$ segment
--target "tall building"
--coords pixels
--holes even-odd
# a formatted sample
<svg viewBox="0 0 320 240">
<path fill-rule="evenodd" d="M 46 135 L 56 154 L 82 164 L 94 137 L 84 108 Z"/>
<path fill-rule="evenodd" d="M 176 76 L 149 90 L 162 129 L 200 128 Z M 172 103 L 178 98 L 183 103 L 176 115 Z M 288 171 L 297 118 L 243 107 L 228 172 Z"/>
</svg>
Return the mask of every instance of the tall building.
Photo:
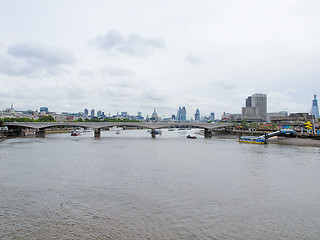
<svg viewBox="0 0 320 240">
<path fill-rule="evenodd" d="M 87 117 L 89 114 L 89 113 L 88 109 L 84 109 L 84 113 Z"/>
<path fill-rule="evenodd" d="M 210 112 L 209 120 L 214 121 L 215 119 L 215 113 L 213 111 L 211 114 Z"/>
<path fill-rule="evenodd" d="M 243 107 L 242 110 L 242 117 L 247 119 L 251 119 L 254 121 L 258 121 L 263 120 L 261 121 L 266 121 L 267 107 L 267 95 L 265 94 L 257 93 L 253 95 L 248 97 L 246 100 L 246 107 Z"/>
<path fill-rule="evenodd" d="M 180 122 L 181 121 L 186 121 L 186 108 L 184 107 L 181 108 L 180 106 L 179 109 L 177 113 L 176 120 Z"/>
<path fill-rule="evenodd" d="M 180 120 L 181 116 L 181 108 L 180 106 L 177 112 L 176 119 L 176 121 L 180 121 L 181 119 Z"/>
<path fill-rule="evenodd" d="M 252 107 L 256 107 L 258 110 L 258 116 L 263 118 L 264 120 L 266 119 L 267 107 L 267 95 L 265 94 L 258 93 L 253 95 L 252 96 Z"/>
<path fill-rule="evenodd" d="M 95 115 L 95 110 L 93 108 L 91 111 L 91 117 L 94 117 Z"/>
<path fill-rule="evenodd" d="M 252 98 L 250 95 L 246 100 L 246 105 L 244 106 L 248 107 L 252 107 Z"/>
<path fill-rule="evenodd" d="M 99 119 L 102 115 L 102 111 L 100 110 L 98 111 L 97 112 L 97 116 Z"/>
<path fill-rule="evenodd" d="M 142 120 L 145 118 L 142 116 L 142 112 L 138 111 L 138 114 L 136 118 L 138 119 L 136 120 Z"/>
<path fill-rule="evenodd" d="M 312 102 L 311 115 L 314 115 L 316 119 L 319 119 L 319 115 L 318 100 L 315 98 L 318 96 L 314 95 L 314 100 L 312 100 Z"/>
<path fill-rule="evenodd" d="M 195 115 L 195 121 L 200 121 L 200 113 L 199 109 L 197 109 Z"/>
</svg>

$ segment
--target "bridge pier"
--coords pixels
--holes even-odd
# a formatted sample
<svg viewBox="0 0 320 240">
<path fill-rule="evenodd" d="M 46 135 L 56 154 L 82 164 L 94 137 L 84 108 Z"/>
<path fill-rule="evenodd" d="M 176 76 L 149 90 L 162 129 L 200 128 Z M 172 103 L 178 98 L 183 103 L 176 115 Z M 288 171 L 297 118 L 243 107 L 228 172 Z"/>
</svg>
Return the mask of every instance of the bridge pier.
<svg viewBox="0 0 320 240">
<path fill-rule="evenodd" d="M 44 137 L 46 136 L 46 132 L 45 129 L 38 129 L 35 133 L 35 137 L 45 138 Z"/>
<path fill-rule="evenodd" d="M 100 138 L 101 134 L 101 129 L 100 128 L 96 128 L 95 130 L 94 128 L 94 138 Z"/>
<path fill-rule="evenodd" d="M 14 132 L 14 137 L 24 137 L 25 133 L 25 130 L 21 128 L 17 129 L 15 129 Z"/>
<path fill-rule="evenodd" d="M 204 132 L 204 138 L 212 138 L 212 137 L 213 133 L 212 135 L 212 130 L 206 129 L 205 127 Z"/>
<path fill-rule="evenodd" d="M 155 129 L 151 129 L 151 136 L 152 138 L 156 138 L 156 130 Z"/>
</svg>

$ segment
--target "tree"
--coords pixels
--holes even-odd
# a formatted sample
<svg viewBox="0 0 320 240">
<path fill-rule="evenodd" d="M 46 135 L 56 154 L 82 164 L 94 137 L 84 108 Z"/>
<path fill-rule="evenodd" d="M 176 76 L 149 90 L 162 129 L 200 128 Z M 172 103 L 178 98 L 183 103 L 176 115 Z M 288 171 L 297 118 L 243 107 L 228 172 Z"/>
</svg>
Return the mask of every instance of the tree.
<svg viewBox="0 0 320 240">
<path fill-rule="evenodd" d="M 55 122 L 54 118 L 50 115 L 46 116 L 44 116 L 38 117 L 40 118 L 36 121 L 41 122 Z"/>
<path fill-rule="evenodd" d="M 241 125 L 243 129 L 246 129 L 248 125 L 246 120 L 244 117 L 241 121 Z"/>
</svg>

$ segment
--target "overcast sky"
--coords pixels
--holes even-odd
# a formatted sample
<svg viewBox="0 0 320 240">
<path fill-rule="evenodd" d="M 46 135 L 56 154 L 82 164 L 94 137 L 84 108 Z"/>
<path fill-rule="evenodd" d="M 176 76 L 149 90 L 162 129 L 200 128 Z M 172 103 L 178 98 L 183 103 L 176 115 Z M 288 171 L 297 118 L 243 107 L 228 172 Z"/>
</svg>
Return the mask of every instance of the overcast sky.
<svg viewBox="0 0 320 240">
<path fill-rule="evenodd" d="M 268 97 L 268 112 L 275 112 L 286 110 L 290 112 L 309 112 L 314 94 L 320 94 L 320 0 L 272 0 L 264 1 L 200 0 L 196 1 L 176 0 L 85 0 L 0 0 L 0 106 L 2 110 L 13 104 L 16 110 L 38 109 L 44 105 L 51 111 L 82 112 L 84 108 L 102 110 L 105 114 L 125 111 L 135 116 L 139 110 L 145 116 L 150 115 L 155 107 L 160 117 L 176 114 L 179 106 L 186 106 L 188 118 L 194 117 L 195 111 L 198 107 L 202 116 L 214 111 L 218 119 L 223 112 L 240 113 L 247 96 L 256 93 L 266 93 Z"/>
</svg>

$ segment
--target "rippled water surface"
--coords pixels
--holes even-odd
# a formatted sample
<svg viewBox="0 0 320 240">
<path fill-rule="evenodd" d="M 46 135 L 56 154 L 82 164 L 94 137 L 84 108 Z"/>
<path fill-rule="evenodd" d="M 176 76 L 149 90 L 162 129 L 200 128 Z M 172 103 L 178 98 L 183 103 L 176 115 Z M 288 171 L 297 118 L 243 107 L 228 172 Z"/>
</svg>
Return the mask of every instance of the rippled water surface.
<svg viewBox="0 0 320 240">
<path fill-rule="evenodd" d="M 172 239 L 320 239 L 320 148 L 290 146 L 271 144 L 264 146 L 238 143 L 235 138 L 221 137 L 188 139 L 184 136 L 198 130 L 169 132 L 164 129 L 162 135 L 152 140 L 146 130 L 127 130 L 118 135 L 113 132 L 102 132 L 101 139 L 94 139 L 92 131 L 73 138 L 68 134 L 59 134 L 49 135 L 45 138 L 23 138 L 9 139 L 0 143 L 0 239 Z"/>
</svg>

